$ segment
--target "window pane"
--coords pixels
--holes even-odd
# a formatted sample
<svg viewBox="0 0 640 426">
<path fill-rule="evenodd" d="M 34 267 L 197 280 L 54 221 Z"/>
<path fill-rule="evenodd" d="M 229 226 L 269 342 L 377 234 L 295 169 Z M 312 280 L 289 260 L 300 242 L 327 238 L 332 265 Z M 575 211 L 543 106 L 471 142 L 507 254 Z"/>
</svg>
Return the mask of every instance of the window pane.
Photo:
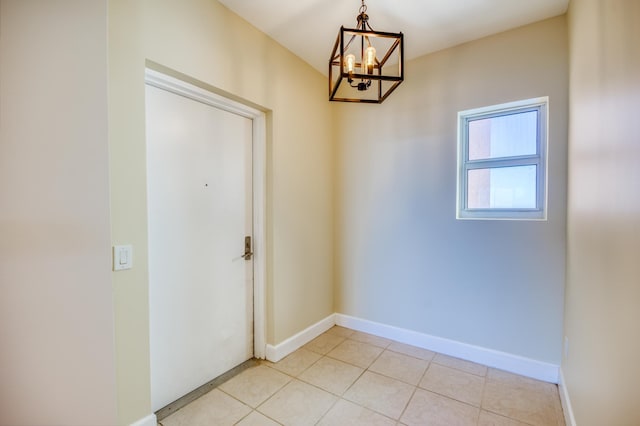
<svg viewBox="0 0 640 426">
<path fill-rule="evenodd" d="M 472 160 L 527 155 L 535 155 L 537 151 L 537 127 L 538 111 L 530 111 L 489 118 L 469 121 L 468 126 L 468 160 Z"/>
<path fill-rule="evenodd" d="M 520 166 L 496 168 L 474 169 L 468 171 L 467 204 L 467 209 L 487 209 L 494 208 L 498 209 L 521 208 L 533 209 L 537 207 L 536 198 L 537 165 Z"/>
</svg>

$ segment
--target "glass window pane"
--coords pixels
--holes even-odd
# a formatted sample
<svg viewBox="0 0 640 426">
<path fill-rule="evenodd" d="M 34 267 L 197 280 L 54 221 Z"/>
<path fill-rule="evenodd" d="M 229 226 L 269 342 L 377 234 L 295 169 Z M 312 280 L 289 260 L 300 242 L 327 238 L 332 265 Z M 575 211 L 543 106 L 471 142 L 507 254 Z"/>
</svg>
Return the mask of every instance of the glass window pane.
<svg viewBox="0 0 640 426">
<path fill-rule="evenodd" d="M 467 209 L 489 209 L 493 208 L 500 209 L 518 208 L 535 209 L 537 205 L 536 198 L 537 166 L 532 164 L 527 166 L 520 166 L 496 168 L 474 169 L 468 171 L 467 204 Z"/>
<path fill-rule="evenodd" d="M 518 113 L 470 121 L 468 123 L 468 160 L 474 160 L 527 155 L 535 155 L 537 151 L 537 130 L 538 110 Z"/>
</svg>

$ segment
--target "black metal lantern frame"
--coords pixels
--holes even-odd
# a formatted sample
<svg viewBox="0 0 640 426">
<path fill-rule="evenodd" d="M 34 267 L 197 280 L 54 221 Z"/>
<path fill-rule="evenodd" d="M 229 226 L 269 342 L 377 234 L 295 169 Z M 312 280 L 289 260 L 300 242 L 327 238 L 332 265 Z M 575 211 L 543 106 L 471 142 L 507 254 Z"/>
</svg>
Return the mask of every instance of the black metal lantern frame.
<svg viewBox="0 0 640 426">
<path fill-rule="evenodd" d="M 404 57 L 403 34 L 386 32 L 374 31 L 369 24 L 365 5 L 363 0 L 357 19 L 357 28 L 353 29 L 341 27 L 329 61 L 329 101 L 372 103 L 382 103 L 397 87 L 404 79 Z M 382 48 L 384 53 L 380 55 Z"/>
</svg>

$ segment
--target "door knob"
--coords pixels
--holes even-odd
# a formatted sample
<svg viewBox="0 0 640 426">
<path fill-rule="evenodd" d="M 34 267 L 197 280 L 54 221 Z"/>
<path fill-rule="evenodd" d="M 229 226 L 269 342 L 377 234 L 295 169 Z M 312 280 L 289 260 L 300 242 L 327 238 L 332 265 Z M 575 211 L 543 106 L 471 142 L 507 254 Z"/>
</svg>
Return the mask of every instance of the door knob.
<svg viewBox="0 0 640 426">
<path fill-rule="evenodd" d="M 251 236 L 246 236 L 245 238 L 244 249 L 244 253 L 241 257 L 245 259 L 246 260 L 250 260 L 252 257 L 253 253 L 251 249 Z"/>
</svg>

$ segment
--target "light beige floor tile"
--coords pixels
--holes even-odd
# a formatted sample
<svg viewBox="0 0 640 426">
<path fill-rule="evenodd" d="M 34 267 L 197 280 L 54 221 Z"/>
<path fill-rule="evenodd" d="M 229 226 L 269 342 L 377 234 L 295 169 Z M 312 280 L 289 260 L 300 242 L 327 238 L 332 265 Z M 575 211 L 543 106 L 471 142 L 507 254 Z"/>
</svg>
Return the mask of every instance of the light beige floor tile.
<svg viewBox="0 0 640 426">
<path fill-rule="evenodd" d="M 339 326 L 334 326 L 325 333 L 327 334 L 338 335 L 336 336 L 347 338 L 354 333 L 354 331 L 350 329 Z"/>
<path fill-rule="evenodd" d="M 426 391 L 421 389 L 417 389 L 400 420 L 408 426 L 475 426 L 478 420 L 480 409 L 449 398 Z"/>
<path fill-rule="evenodd" d="M 441 354 L 437 354 L 431 362 L 453 368 L 463 371 L 480 376 L 486 376 L 488 368 L 486 366 L 460 359 Z"/>
<path fill-rule="evenodd" d="M 270 419 L 257 411 L 254 411 L 235 425 L 240 426 L 279 426 L 280 424 Z"/>
<path fill-rule="evenodd" d="M 392 340 L 380 337 L 370 334 L 362 332 L 354 331 L 349 337 L 349 339 L 354 340 L 361 342 L 366 343 L 385 348 L 391 344 Z"/>
<path fill-rule="evenodd" d="M 335 334 L 324 333 L 307 344 L 303 347 L 314 352 L 324 355 L 330 351 L 343 341 L 345 340 L 345 338 Z"/>
<path fill-rule="evenodd" d="M 400 417 L 415 388 L 415 387 L 391 378 L 367 371 L 362 375 L 344 395 L 344 398 L 351 401 L 364 406 L 396 420 Z"/>
<path fill-rule="evenodd" d="M 516 420 L 505 417 L 489 412 L 482 410 L 480 414 L 480 418 L 477 426 L 527 426 L 527 425 Z"/>
<path fill-rule="evenodd" d="M 486 381 L 484 395 L 482 403 L 482 408 L 489 411 L 533 425 L 546 426 L 564 424 L 557 386 L 552 384 L 539 381 L 490 368 Z"/>
<path fill-rule="evenodd" d="M 244 371 L 221 385 L 218 388 L 248 405 L 255 408 L 275 393 L 291 380 L 292 378 L 263 364 Z"/>
<path fill-rule="evenodd" d="M 488 379 L 515 386 L 525 386 L 529 388 L 538 390 L 542 392 L 549 392 L 555 395 L 558 393 L 556 385 L 516 374 L 493 368 L 489 368 L 487 376 Z"/>
<path fill-rule="evenodd" d="M 426 349 L 425 349 L 401 343 L 397 342 L 393 342 L 386 348 L 389 350 L 411 356 L 417 358 L 429 361 L 432 360 L 436 353 Z"/>
<path fill-rule="evenodd" d="M 368 369 L 371 371 L 376 372 L 386 376 L 394 378 L 413 385 L 417 385 L 429 365 L 428 361 L 391 351 L 385 350 Z"/>
<path fill-rule="evenodd" d="M 337 395 L 342 395 L 355 381 L 363 372 L 363 369 L 332 358 L 324 357 L 317 362 L 299 376 L 299 379 Z"/>
<path fill-rule="evenodd" d="M 563 426 L 564 422 L 557 386 L 411 346 L 340 327 L 334 327 L 278 363 L 265 363 L 245 371 L 162 421 L 163 426 L 237 425 L 244 426 L 305 425 L 354 425 L 415 426 L 443 425 L 514 426 Z"/>
<path fill-rule="evenodd" d="M 395 426 L 397 422 L 361 406 L 357 405 L 345 400 L 341 399 L 329 411 L 318 424 L 318 426 L 342 426 L 346 425 L 353 426 Z"/>
<path fill-rule="evenodd" d="M 473 374 L 447 367 L 438 364 L 432 363 L 427 370 L 419 385 L 422 388 L 475 406 L 480 407 L 482 400 L 482 396 L 485 378 Z"/>
<path fill-rule="evenodd" d="M 362 368 L 368 368 L 375 360 L 379 356 L 383 349 L 379 347 L 365 343 L 355 341 L 347 339 L 327 354 L 327 356 L 355 365 Z"/>
<path fill-rule="evenodd" d="M 168 417 L 162 420 L 163 426 L 201 426 L 218 425 L 222 426 L 229 425 L 233 425 L 248 414 L 252 409 L 219 390 L 214 389 L 176 412 Z"/>
<path fill-rule="evenodd" d="M 311 351 L 304 348 L 300 348 L 294 352 L 278 362 L 270 364 L 270 366 L 292 376 L 297 376 L 321 358 L 320 354 Z"/>
<path fill-rule="evenodd" d="M 294 379 L 258 408 L 261 413 L 285 425 L 299 426 L 312 425 L 318 422 L 321 418 L 337 400 L 337 397 L 327 392 L 310 385 Z"/>
</svg>

